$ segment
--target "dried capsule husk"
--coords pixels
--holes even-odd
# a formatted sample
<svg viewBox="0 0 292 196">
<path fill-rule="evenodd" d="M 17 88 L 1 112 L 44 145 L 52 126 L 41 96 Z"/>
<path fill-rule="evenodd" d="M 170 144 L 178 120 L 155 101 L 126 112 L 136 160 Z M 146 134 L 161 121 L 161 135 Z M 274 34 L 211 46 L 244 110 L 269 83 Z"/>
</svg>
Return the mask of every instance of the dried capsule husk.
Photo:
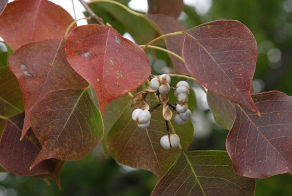
<svg viewBox="0 0 292 196">
<path fill-rule="evenodd" d="M 162 84 L 159 88 L 159 93 L 162 94 L 168 94 L 170 90 L 170 86 L 167 82 L 166 84 Z"/>
<path fill-rule="evenodd" d="M 188 101 L 188 95 L 184 93 L 182 93 L 178 94 L 178 98 L 177 96 L 178 101 L 184 103 Z"/>
<path fill-rule="evenodd" d="M 171 79 L 169 75 L 167 74 L 162 74 L 159 78 L 161 84 L 166 84 L 166 83 L 170 84 L 171 83 Z"/>
<path fill-rule="evenodd" d="M 180 139 L 178 135 L 176 134 L 170 134 L 170 143 L 171 147 L 175 148 L 179 146 L 180 142 Z"/>
<path fill-rule="evenodd" d="M 150 119 L 148 122 L 144 123 L 138 123 L 138 127 L 142 129 L 147 128 L 150 124 Z"/>
<path fill-rule="evenodd" d="M 191 119 L 192 114 L 190 110 L 188 109 L 187 111 L 183 113 L 179 113 L 180 118 L 185 121 L 187 121 Z"/>
<path fill-rule="evenodd" d="M 187 111 L 188 107 L 189 106 L 185 103 L 180 103 L 176 105 L 176 111 L 179 113 L 183 113 Z"/>
<path fill-rule="evenodd" d="M 166 102 L 165 104 L 164 102 L 163 106 L 162 115 L 163 113 L 163 118 L 166 120 L 171 120 L 172 116 L 172 112 L 169 108 Z"/>
<path fill-rule="evenodd" d="M 158 90 L 160 86 L 160 82 L 158 78 L 152 78 L 150 82 L 150 88 L 154 90 Z"/>
<path fill-rule="evenodd" d="M 161 137 L 160 142 L 161 146 L 165 149 L 167 150 L 170 149 L 171 145 L 170 147 L 170 143 L 169 136 L 167 135 L 165 135 Z"/>
<path fill-rule="evenodd" d="M 174 118 L 175 123 L 179 124 L 177 125 L 182 125 L 186 124 L 186 121 L 185 121 L 181 118 L 179 114 L 176 114 Z"/>
<path fill-rule="evenodd" d="M 185 81 L 181 81 L 177 83 L 176 87 L 184 86 L 185 87 L 189 90 L 190 89 L 190 85 Z"/>
<path fill-rule="evenodd" d="M 142 111 L 141 109 L 135 109 L 132 113 L 132 118 L 134 121 L 138 121 L 139 115 Z"/>
<path fill-rule="evenodd" d="M 138 121 L 143 124 L 148 122 L 149 120 L 150 122 L 151 115 L 149 111 L 148 110 L 144 110 L 140 112 L 138 117 Z"/>
</svg>

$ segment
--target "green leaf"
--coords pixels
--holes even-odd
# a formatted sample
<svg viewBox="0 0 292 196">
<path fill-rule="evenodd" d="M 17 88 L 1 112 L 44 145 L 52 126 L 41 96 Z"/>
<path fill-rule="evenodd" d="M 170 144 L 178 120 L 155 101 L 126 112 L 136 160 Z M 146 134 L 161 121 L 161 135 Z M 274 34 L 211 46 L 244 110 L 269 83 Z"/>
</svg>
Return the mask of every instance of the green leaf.
<svg viewBox="0 0 292 196">
<path fill-rule="evenodd" d="M 138 128 L 137 124 L 131 117 L 133 109 L 130 102 L 121 117 L 109 132 L 107 140 L 107 145 L 111 153 L 112 157 L 122 164 L 132 167 L 148 170 L 150 171 L 159 177 L 162 177 L 178 157 L 182 151 L 177 148 L 173 148 L 169 150 L 163 149 L 160 144 L 160 139 L 162 136 L 167 134 L 165 121 L 162 116 L 161 106 L 159 109 L 155 109 L 151 114 L 152 115 L 150 125 L 147 129 L 142 129 Z M 192 123 L 190 122 L 183 126 L 176 125 L 172 120 L 171 122 L 173 127 L 180 138 L 182 147 L 186 149 L 192 141 L 193 131 Z M 156 105 L 156 102 L 150 101 L 152 106 Z"/>
<path fill-rule="evenodd" d="M 195 151 L 191 152 L 182 152 L 179 159 L 176 162 L 157 184 L 152 193 L 152 195 L 190 195 L 194 196 L 205 195 L 217 195 L 215 196 L 234 195 L 247 196 L 254 195 L 255 189 L 255 180 L 253 179 L 247 178 L 240 176 L 233 171 L 231 161 L 227 153 L 223 151 Z"/>
</svg>

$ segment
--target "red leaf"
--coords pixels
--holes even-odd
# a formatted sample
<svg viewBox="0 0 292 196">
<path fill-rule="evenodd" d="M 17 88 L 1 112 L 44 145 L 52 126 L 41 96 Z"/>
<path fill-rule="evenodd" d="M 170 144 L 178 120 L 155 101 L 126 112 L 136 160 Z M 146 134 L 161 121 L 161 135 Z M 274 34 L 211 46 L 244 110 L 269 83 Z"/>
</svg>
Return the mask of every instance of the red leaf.
<svg viewBox="0 0 292 196">
<path fill-rule="evenodd" d="M 186 35 L 183 50 L 183 55 L 187 68 L 193 77 L 197 79 L 202 84 L 211 91 L 224 97 L 231 101 L 239 104 L 246 108 L 258 113 L 258 111 L 250 95 L 250 89 L 255 69 L 257 56 L 257 46 L 256 41 L 250 30 L 241 23 L 237 21 L 221 20 L 203 24 L 188 31 L 189 35 Z"/>
<path fill-rule="evenodd" d="M 147 15 L 147 17 L 155 23 L 162 32 L 163 34 L 172 33 L 178 31 L 186 31 L 185 27 L 180 24 L 175 18 L 169 16 L 161 15 Z M 167 49 L 181 56 L 182 56 L 182 51 L 185 35 L 177 35 L 173 36 L 167 37 L 165 39 Z M 169 55 L 174 65 L 174 66 L 176 73 L 187 75 L 190 75 L 189 71 L 187 70 L 186 66 L 182 61 L 175 57 L 171 55 Z"/>
<path fill-rule="evenodd" d="M 18 175 L 29 176 L 43 175 L 46 174 L 53 173 L 57 165 L 56 166 L 57 160 L 49 160 L 42 162 L 34 168 L 30 170 L 29 168 L 34 159 L 35 159 L 41 148 L 41 146 L 39 142 L 30 128 L 27 134 L 22 141 L 18 141 L 21 135 L 21 129 L 23 124 L 24 114 L 23 113 L 7 119 L 6 125 L 1 137 L 0 144 L 0 163 L 3 168 L 10 172 Z"/>
<path fill-rule="evenodd" d="M 167 0 L 167 2 L 164 0 L 148 0 L 148 5 L 149 9 L 148 10 L 148 14 L 162 14 L 171 16 L 175 18 L 177 18 L 180 14 L 183 9 L 184 5 L 184 4 L 183 0 Z M 170 24 L 169 26 L 171 26 Z"/>
<path fill-rule="evenodd" d="M 102 114 L 107 105 L 113 100 L 129 92 L 134 90 L 144 83 L 150 74 L 151 70 L 146 54 L 141 48 L 130 41 L 124 38 L 114 29 L 108 26 L 92 25 L 85 26 L 81 26 L 74 29 L 67 38 L 65 48 L 68 60 L 72 67 L 92 85 L 96 92 L 98 99 L 100 110 Z"/>
<path fill-rule="evenodd" d="M 233 126 L 227 138 L 226 145 L 229 154 L 233 162 L 233 166 L 236 172 L 244 176 L 254 178 L 262 178 L 284 173 L 288 172 L 292 174 L 292 138 L 292 128 L 291 124 L 292 120 L 292 97 L 288 96 L 281 92 L 274 91 L 258 94 L 252 96 L 255 103 L 262 115 L 260 118 L 257 115 L 246 109 L 236 106 L 237 117 Z"/>
<path fill-rule="evenodd" d="M 0 3 L 0 16 L 1 14 L 5 8 L 8 2 L 8 0 L 1 0 Z"/>
<path fill-rule="evenodd" d="M 25 0 L 21 1 L 16 1 L 9 3 L 4 11 L 0 17 L 0 22 L 1 26 L 0 31 L 0 35 L 14 50 L 27 43 L 34 41 L 38 41 L 48 39 L 52 39 L 61 38 L 64 34 L 68 26 L 74 21 L 72 17 L 65 10 L 59 6 L 52 3 L 46 0 Z"/>
<path fill-rule="evenodd" d="M 40 101 L 43 96 L 48 92 L 61 89 L 83 89 L 87 87 L 88 83 L 72 69 L 67 61 L 64 49 L 64 44 L 63 40 L 57 39 L 49 40 L 31 43 L 24 46 L 16 50 L 14 54 L 10 56 L 9 66 L 16 76 L 20 85 L 24 99 L 25 115 L 25 119 L 23 128 L 22 137 L 24 136 L 26 132 L 30 127 L 30 110 L 34 104 Z"/>
</svg>

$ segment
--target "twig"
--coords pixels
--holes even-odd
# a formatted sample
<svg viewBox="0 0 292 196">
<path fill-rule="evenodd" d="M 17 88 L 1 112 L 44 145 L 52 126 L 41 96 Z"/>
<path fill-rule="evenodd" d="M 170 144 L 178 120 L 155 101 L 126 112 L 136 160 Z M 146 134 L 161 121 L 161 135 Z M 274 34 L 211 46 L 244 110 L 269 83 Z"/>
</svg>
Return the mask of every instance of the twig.
<svg viewBox="0 0 292 196">
<path fill-rule="evenodd" d="M 169 133 L 170 131 L 169 125 L 167 120 L 165 120 L 167 132 Z"/>
<path fill-rule="evenodd" d="M 158 104 L 154 106 L 154 107 L 149 110 L 149 112 L 151 112 L 157 108 L 162 104 L 160 103 L 158 103 Z"/>
<path fill-rule="evenodd" d="M 103 23 L 103 19 L 97 16 L 86 3 L 86 2 L 83 1 L 85 0 L 79 0 L 80 2 L 85 8 L 88 12 L 92 19 L 94 19 L 101 25 L 106 25 Z"/>
</svg>

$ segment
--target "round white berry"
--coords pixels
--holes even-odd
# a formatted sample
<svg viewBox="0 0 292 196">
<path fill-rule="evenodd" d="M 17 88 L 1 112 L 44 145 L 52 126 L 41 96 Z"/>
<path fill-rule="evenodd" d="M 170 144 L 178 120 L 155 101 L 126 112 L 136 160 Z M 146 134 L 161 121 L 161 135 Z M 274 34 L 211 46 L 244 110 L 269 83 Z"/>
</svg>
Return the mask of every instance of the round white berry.
<svg viewBox="0 0 292 196">
<path fill-rule="evenodd" d="M 138 121 L 141 123 L 148 123 L 146 122 L 150 121 L 151 115 L 149 111 L 148 110 L 144 110 L 140 112 L 138 117 Z"/>
<path fill-rule="evenodd" d="M 175 123 L 176 123 L 180 125 L 183 125 L 187 122 L 185 121 L 181 118 L 179 114 L 176 114 L 174 118 Z"/>
<path fill-rule="evenodd" d="M 171 80 L 170 76 L 166 74 L 162 74 L 159 78 L 160 82 L 163 84 L 167 83 L 170 84 Z"/>
<path fill-rule="evenodd" d="M 146 128 L 150 125 L 150 121 L 145 122 L 147 123 L 138 123 L 138 127 L 142 129 L 145 128 Z"/>
<path fill-rule="evenodd" d="M 168 93 L 170 90 L 170 86 L 167 82 L 166 84 L 162 84 L 159 88 L 160 95 L 161 94 L 168 94 Z"/>
<path fill-rule="evenodd" d="M 165 149 L 167 150 L 170 149 L 170 143 L 168 135 L 165 135 L 161 137 L 160 142 L 161 146 Z"/>
<path fill-rule="evenodd" d="M 171 147 L 175 148 L 179 146 L 180 140 L 179 136 L 176 134 L 171 134 L 170 137 L 170 141 Z"/>
<path fill-rule="evenodd" d="M 176 87 L 184 86 L 185 87 L 188 89 L 190 89 L 190 88 L 189 84 L 185 81 L 181 81 L 177 83 Z"/>
<path fill-rule="evenodd" d="M 132 119 L 135 121 L 137 121 L 139 116 L 140 112 L 144 111 L 140 109 L 135 109 L 132 114 Z"/>
<path fill-rule="evenodd" d="M 177 98 L 179 102 L 183 102 L 184 103 L 188 101 L 188 95 L 184 93 L 180 93 L 180 95 L 179 93 Z"/>
<path fill-rule="evenodd" d="M 184 86 L 179 86 L 176 90 L 177 94 L 186 93 L 184 94 L 189 94 L 189 90 Z"/>
<path fill-rule="evenodd" d="M 181 119 L 185 121 L 187 121 L 191 119 L 192 114 L 190 110 L 188 109 L 186 112 L 182 113 L 179 114 Z"/>
<path fill-rule="evenodd" d="M 177 104 L 176 107 L 176 111 L 179 113 L 183 113 L 187 111 L 188 107 L 188 105 L 186 104 Z"/>
<path fill-rule="evenodd" d="M 158 78 L 153 78 L 152 80 L 151 78 L 150 84 L 150 88 L 154 90 L 158 90 L 160 86 L 160 83 Z"/>
</svg>

